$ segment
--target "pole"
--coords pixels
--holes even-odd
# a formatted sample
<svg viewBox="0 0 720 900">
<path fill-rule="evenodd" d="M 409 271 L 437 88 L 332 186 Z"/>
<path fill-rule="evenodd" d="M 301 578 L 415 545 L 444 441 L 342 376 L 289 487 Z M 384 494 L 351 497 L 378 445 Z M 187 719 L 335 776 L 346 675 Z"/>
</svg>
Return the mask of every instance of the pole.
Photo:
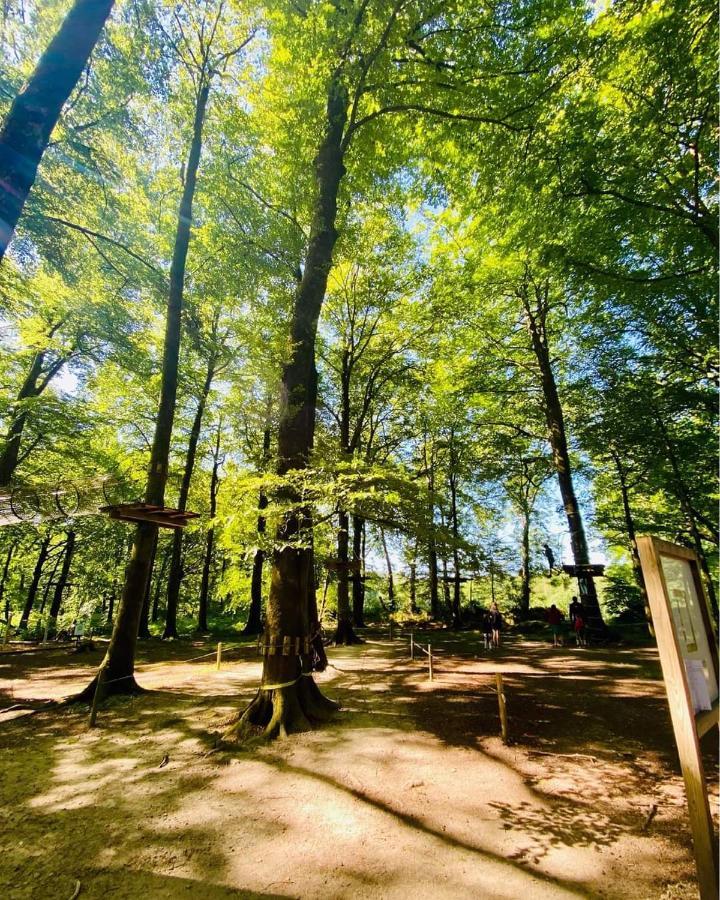
<svg viewBox="0 0 720 900">
<path fill-rule="evenodd" d="M 50 614 L 48 614 L 45 625 L 43 638 L 42 642 L 43 644 L 47 643 L 50 621 Z"/>
<path fill-rule="evenodd" d="M 410 635 L 410 658 L 412 662 L 414 659 L 414 647 L 413 632 L 411 632 Z"/>
<path fill-rule="evenodd" d="M 428 643 L 428 654 L 429 676 L 429 680 L 433 682 L 433 663 L 432 652 L 430 643 Z"/>
<path fill-rule="evenodd" d="M 98 673 L 95 692 L 94 693 L 90 711 L 89 723 L 89 727 L 94 727 L 96 723 L 97 713 L 97 709 L 100 697 L 103 678 L 103 670 L 101 669 Z"/>
<path fill-rule="evenodd" d="M 9 647 L 10 639 L 11 621 L 11 617 L 12 616 L 8 615 L 5 631 L 4 645 Z"/>
<path fill-rule="evenodd" d="M 222 653 L 222 642 L 218 642 L 217 646 L 216 669 L 219 671 L 221 667 Z"/>
<path fill-rule="evenodd" d="M 499 710 L 501 729 L 501 734 L 503 743 L 507 744 L 508 740 L 507 715 L 506 710 L 506 703 L 503 686 L 503 677 L 501 673 L 496 673 L 496 683 L 498 699 Z"/>
</svg>

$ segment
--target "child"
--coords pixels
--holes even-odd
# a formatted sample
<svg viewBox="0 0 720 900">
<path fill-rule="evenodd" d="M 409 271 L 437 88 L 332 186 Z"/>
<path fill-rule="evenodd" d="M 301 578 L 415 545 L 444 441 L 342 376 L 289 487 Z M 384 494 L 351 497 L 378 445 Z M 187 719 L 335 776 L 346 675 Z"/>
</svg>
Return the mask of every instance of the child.
<svg viewBox="0 0 720 900">
<path fill-rule="evenodd" d="M 581 613 L 579 612 L 575 614 L 574 625 L 577 647 L 586 647 L 585 630 L 585 624 Z"/>
<path fill-rule="evenodd" d="M 484 647 L 487 650 L 491 649 L 492 645 L 492 620 L 490 612 L 486 612 L 483 617 Z"/>
</svg>

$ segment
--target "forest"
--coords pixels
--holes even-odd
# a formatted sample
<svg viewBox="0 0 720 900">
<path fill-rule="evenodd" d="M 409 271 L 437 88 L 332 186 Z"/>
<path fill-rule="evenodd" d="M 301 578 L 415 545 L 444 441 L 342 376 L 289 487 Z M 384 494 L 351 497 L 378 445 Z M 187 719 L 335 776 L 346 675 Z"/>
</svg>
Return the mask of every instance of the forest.
<svg viewBox="0 0 720 900">
<path fill-rule="evenodd" d="M 712 594 L 719 536 L 715 521 L 716 331 L 715 92 L 709 66 L 714 22 L 702 4 L 629 4 L 602 10 L 580 3 L 474 4 L 240 4 L 76 3 L 9 4 L 3 24 L 2 218 L 10 222 L 22 186 L 26 194 L 0 268 L 3 434 L 0 469 L 8 515 L 1 531 L 2 603 L 22 631 L 50 633 L 81 618 L 125 641 L 109 671 L 131 674 L 135 630 L 168 638 L 209 627 L 209 612 L 242 623 L 244 634 L 259 633 L 269 590 L 268 637 L 309 637 L 318 620 L 316 593 L 322 591 L 334 641 L 350 643 L 366 615 L 385 616 L 398 609 L 461 626 L 466 579 L 479 579 L 475 604 L 497 576 L 501 605 L 521 618 L 532 608 L 532 573 L 547 569 L 540 545 L 549 543 L 551 563 L 588 564 L 593 541 L 610 560 L 603 613 L 590 580 L 592 624 L 601 633 L 610 614 L 642 617 L 643 586 L 633 542 L 639 530 L 686 542 L 699 552 Z M 97 514 L 104 501 L 133 500 L 201 513 L 186 531 L 127 526 Z M 13 161 L 14 140 L 46 111 L 47 97 L 57 102 L 36 145 L 37 175 L 30 180 Z M 61 68 L 54 57 L 81 42 L 76 56 Z M 65 99 L 53 97 L 62 76 Z"/>
<path fill-rule="evenodd" d="M 591 648 L 617 647 L 628 634 L 651 647 L 636 536 L 648 533 L 694 549 L 717 618 L 717 283 L 718 267 L 716 9 L 704 0 L 195 0 L 6 0 L 0 25 L 0 604 L 4 643 L 59 645 L 75 634 L 94 644 L 73 699 L 122 703 L 145 690 L 137 660 L 238 641 L 255 653 L 254 687 L 223 732 L 228 743 L 252 734 L 272 738 L 333 721 L 338 699 L 319 683 L 335 653 L 367 653 L 375 630 L 412 629 L 462 638 L 496 602 L 508 633 L 533 638 L 546 632 L 546 608 L 580 594 Z"/>
</svg>

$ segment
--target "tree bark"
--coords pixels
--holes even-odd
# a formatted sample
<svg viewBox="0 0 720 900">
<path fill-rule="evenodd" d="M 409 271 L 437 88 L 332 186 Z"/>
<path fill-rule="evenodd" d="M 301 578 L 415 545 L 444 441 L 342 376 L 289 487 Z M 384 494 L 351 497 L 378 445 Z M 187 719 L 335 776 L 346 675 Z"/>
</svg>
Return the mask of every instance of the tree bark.
<svg viewBox="0 0 720 900">
<path fill-rule="evenodd" d="M 454 567 L 452 613 L 452 627 L 456 629 L 461 628 L 460 600 L 461 602 L 460 561 L 458 542 L 459 538 L 459 527 L 457 505 L 457 476 L 454 470 L 454 454 L 451 443 L 450 497 L 451 503 L 450 508 L 451 526 L 453 538 L 453 546 L 452 550 Z"/>
<path fill-rule="evenodd" d="M 249 636 L 260 634 L 262 630 L 262 584 L 265 550 L 259 545 L 254 553 L 251 583 L 250 604 L 247 621 L 242 633 Z M 266 530 L 266 521 L 263 511 L 267 508 L 268 502 L 267 496 L 261 491 L 258 502 L 259 515 L 257 521 L 257 532 L 261 542 Z M 271 433 L 269 419 L 270 410 L 268 407 L 268 420 L 263 436 L 263 446 L 262 463 L 264 470 L 270 461 Z"/>
<path fill-rule="evenodd" d="M 213 465 L 210 483 L 210 524 L 207 531 L 201 583 L 198 617 L 198 631 L 208 633 L 208 616 L 210 585 L 214 548 L 214 521 L 217 509 L 217 496 L 219 484 L 220 449 L 221 431 L 222 424 L 219 420 L 213 456 Z"/>
<path fill-rule="evenodd" d="M 546 326 L 548 305 L 547 297 L 548 287 L 535 287 L 537 302 L 534 307 L 529 296 L 529 288 L 526 284 L 521 294 L 533 349 L 538 365 L 544 401 L 544 409 L 553 460 L 568 525 L 574 562 L 577 567 L 589 565 L 589 552 L 583 523 L 574 487 L 563 412 L 552 367 Z M 588 632 L 591 637 L 602 638 L 607 635 L 607 627 L 603 619 L 593 577 L 578 577 L 581 600 L 586 611 Z"/>
<path fill-rule="evenodd" d="M 353 623 L 355 627 L 364 627 L 364 608 L 365 594 L 363 540 L 364 536 L 365 522 L 361 516 L 353 515 L 352 519 L 353 529 L 352 560 L 352 601 Z"/>
<path fill-rule="evenodd" d="M 156 533 L 155 541 L 153 546 L 147 580 L 144 593 L 141 613 L 138 631 L 138 637 L 144 640 L 150 638 L 149 622 L 151 598 L 152 578 L 157 553 L 158 539 L 158 534 Z"/>
<path fill-rule="evenodd" d="M 63 560 L 64 556 L 65 544 L 55 546 L 57 547 L 52 550 L 59 550 L 45 585 L 41 602 L 37 614 L 42 615 L 45 609 L 48 598 L 55 582 L 55 575 Z M 51 554 L 49 552 L 48 559 Z"/>
<path fill-rule="evenodd" d="M 39 164 L 62 109 L 87 64 L 113 6 L 113 0 L 76 0 L 59 29 L 38 62 L 30 78 L 15 98 L 0 133 L 0 263 L 11 239 L 26 200 L 34 182 Z"/>
<path fill-rule="evenodd" d="M 151 622 L 156 622 L 159 617 L 159 602 L 162 591 L 165 575 L 170 556 L 170 548 L 166 547 L 163 552 L 160 568 L 156 575 L 155 586 L 153 593 L 153 598 L 151 606 Z"/>
<path fill-rule="evenodd" d="M 177 508 L 183 512 L 186 508 L 194 468 L 204 412 L 214 377 L 217 361 L 217 352 L 213 349 L 209 356 L 205 378 L 200 395 L 190 434 Z M 177 612 L 180 588 L 183 575 L 182 556 L 183 533 L 181 528 L 174 531 L 167 595 L 166 620 L 162 639 L 177 639 Z"/>
<path fill-rule="evenodd" d="M 643 574 L 637 545 L 635 524 L 630 503 L 629 490 L 627 480 L 627 471 L 618 453 L 611 451 L 611 455 L 615 464 L 620 487 L 625 523 L 634 575 L 642 597 L 647 623 L 651 636 L 655 637 L 645 582 Z"/>
<path fill-rule="evenodd" d="M 520 613 L 523 618 L 527 618 L 529 612 L 531 592 L 530 571 L 530 514 L 529 510 L 523 510 L 522 518 L 521 559 L 522 573 L 520 603 Z"/>
<path fill-rule="evenodd" d="M 27 628 L 30 614 L 34 604 L 44 565 L 48 555 L 50 540 L 50 536 L 48 533 L 42 540 L 39 553 L 34 570 L 28 593 L 19 624 L 20 629 L 23 630 Z"/>
<path fill-rule="evenodd" d="M 305 468 L 313 445 L 317 391 L 315 348 L 317 326 L 337 238 L 336 224 L 338 191 L 345 169 L 343 162 L 343 136 L 349 105 L 348 93 L 337 74 L 331 77 L 328 91 L 325 128 L 315 163 L 316 192 L 313 218 L 303 274 L 295 293 L 291 330 L 292 358 L 283 368 L 278 439 L 278 472 L 282 476 L 291 470 Z M 262 685 L 257 695 L 228 736 L 237 735 L 249 727 L 262 728 L 265 736 L 269 738 L 308 728 L 312 720 L 323 720 L 335 706 L 322 695 L 310 675 L 311 656 L 304 641 L 309 637 L 309 581 L 311 577 L 312 553 L 306 536 L 311 525 L 310 516 L 298 509 L 280 526 L 277 537 L 281 548 L 274 550 L 270 590 L 268 601 Z M 284 647 L 299 640 L 301 650 L 283 652 Z M 297 503 L 300 498 L 288 491 L 291 500 Z"/>
<path fill-rule="evenodd" d="M 164 507 L 170 444 L 176 404 L 183 298 L 186 263 L 191 233 L 192 209 L 202 146 L 202 133 L 209 92 L 209 83 L 203 80 L 196 99 L 193 135 L 186 168 L 185 183 L 179 210 L 171 269 L 163 356 L 161 393 L 156 423 L 145 495 L 148 504 Z M 103 693 L 138 693 L 140 689 L 134 677 L 135 653 L 143 596 L 150 570 L 152 550 L 157 534 L 157 525 L 141 521 L 137 526 L 120 603 L 107 653 L 95 678 L 79 696 L 80 700 L 88 700 L 94 696 L 96 680 L 101 677 Z"/>
<path fill-rule="evenodd" d="M 381 539 L 386 565 L 388 576 L 388 609 L 390 613 L 395 612 L 394 593 L 394 582 L 393 571 L 385 534 L 384 529 L 380 528 Z"/>
<path fill-rule="evenodd" d="M 67 540 L 65 548 L 62 567 L 58 581 L 56 585 L 49 613 L 49 620 L 53 629 L 56 620 L 60 612 L 64 591 L 67 584 L 71 564 L 75 549 L 76 537 L 74 530 L 70 529 L 67 533 Z"/>
<path fill-rule="evenodd" d="M 19 542 L 15 540 L 10 546 L 7 552 L 0 582 L 0 607 L 2 603 L 5 598 L 5 621 L 9 621 L 10 615 L 10 603 L 9 596 L 5 597 L 5 593 L 10 563 Z"/>
</svg>

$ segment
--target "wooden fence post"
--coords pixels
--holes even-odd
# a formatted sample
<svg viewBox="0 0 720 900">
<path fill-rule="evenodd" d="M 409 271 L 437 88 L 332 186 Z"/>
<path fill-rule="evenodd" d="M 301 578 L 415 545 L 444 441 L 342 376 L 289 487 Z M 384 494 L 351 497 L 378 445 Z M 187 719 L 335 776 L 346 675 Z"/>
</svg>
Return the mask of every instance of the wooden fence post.
<svg viewBox="0 0 720 900">
<path fill-rule="evenodd" d="M 501 728 L 501 734 L 503 742 L 507 744 L 508 738 L 506 704 L 503 685 L 503 677 L 501 673 L 496 673 L 496 682 Z"/>
<path fill-rule="evenodd" d="M 97 709 L 102 689 L 103 671 L 101 668 L 98 673 L 96 686 L 91 706 L 89 720 L 89 727 L 94 727 L 96 723 L 97 713 Z"/>
<path fill-rule="evenodd" d="M 11 621 L 11 617 L 8 615 L 5 631 L 4 644 L 6 647 L 9 646 L 10 640 Z"/>
<path fill-rule="evenodd" d="M 414 659 L 414 645 L 413 632 L 410 632 L 410 658 L 412 662 Z"/>
<path fill-rule="evenodd" d="M 219 671 L 221 667 L 222 653 L 222 642 L 218 642 L 217 646 L 216 669 Z"/>
<path fill-rule="evenodd" d="M 429 675 L 429 680 L 433 682 L 433 663 L 432 652 L 430 643 L 428 643 L 428 653 Z"/>
</svg>

